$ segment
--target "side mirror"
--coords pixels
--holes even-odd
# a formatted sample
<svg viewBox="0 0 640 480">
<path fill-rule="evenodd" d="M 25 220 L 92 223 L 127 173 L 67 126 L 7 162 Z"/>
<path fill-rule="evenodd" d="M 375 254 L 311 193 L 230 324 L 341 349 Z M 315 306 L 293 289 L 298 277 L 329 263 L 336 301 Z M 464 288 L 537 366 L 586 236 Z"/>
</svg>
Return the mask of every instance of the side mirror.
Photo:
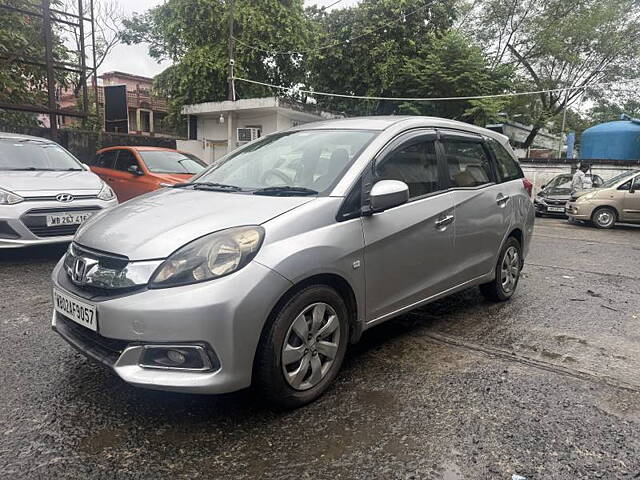
<svg viewBox="0 0 640 480">
<path fill-rule="evenodd" d="M 547 185 L 545 184 L 541 186 L 541 190 L 544 190 L 545 189 Z"/>
<path fill-rule="evenodd" d="M 128 167 L 127 171 L 135 175 L 143 175 L 143 173 L 137 165 L 132 165 Z"/>
<path fill-rule="evenodd" d="M 381 212 L 388 209 L 404 204 L 409 200 L 409 189 L 407 184 L 401 181 L 393 180 L 381 180 L 376 183 L 373 186 L 370 193 L 370 199 L 371 213 Z"/>
</svg>

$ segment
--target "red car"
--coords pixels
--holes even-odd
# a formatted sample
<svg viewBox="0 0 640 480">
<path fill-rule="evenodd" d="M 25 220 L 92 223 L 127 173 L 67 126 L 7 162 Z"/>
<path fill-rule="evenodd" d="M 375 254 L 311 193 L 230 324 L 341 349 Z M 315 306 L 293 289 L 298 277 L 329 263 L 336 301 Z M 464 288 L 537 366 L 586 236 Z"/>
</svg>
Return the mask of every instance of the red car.
<svg viewBox="0 0 640 480">
<path fill-rule="evenodd" d="M 174 184 L 186 181 L 194 175 L 205 169 L 207 165 L 196 157 L 190 154 L 167 148 L 149 147 L 127 147 L 107 147 L 98 151 L 93 161 L 89 163 L 90 169 L 104 180 L 115 192 L 120 203 L 134 197 L 160 188 L 162 183 Z"/>
</svg>

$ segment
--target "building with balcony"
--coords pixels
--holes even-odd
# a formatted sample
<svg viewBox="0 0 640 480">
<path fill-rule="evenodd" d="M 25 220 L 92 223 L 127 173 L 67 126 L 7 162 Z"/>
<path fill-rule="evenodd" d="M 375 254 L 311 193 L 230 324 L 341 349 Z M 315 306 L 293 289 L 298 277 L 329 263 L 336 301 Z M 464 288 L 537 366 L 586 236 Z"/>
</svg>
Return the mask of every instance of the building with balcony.
<svg viewBox="0 0 640 480">
<path fill-rule="evenodd" d="M 163 124 L 163 119 L 167 115 L 168 107 L 167 100 L 154 94 L 152 89 L 153 83 L 152 78 L 115 71 L 104 73 L 98 77 L 98 99 L 101 121 L 104 110 L 104 86 L 124 85 L 126 89 L 126 94 L 128 114 L 128 126 L 130 134 L 172 136 L 174 132 L 165 128 Z M 58 92 L 58 103 L 60 109 L 78 110 L 78 97 L 71 88 Z M 74 117 L 58 116 L 58 126 L 62 128 L 73 124 L 79 120 Z M 93 94 L 93 84 L 89 88 L 89 94 Z M 45 127 L 48 122 L 46 117 L 42 119 Z"/>
</svg>

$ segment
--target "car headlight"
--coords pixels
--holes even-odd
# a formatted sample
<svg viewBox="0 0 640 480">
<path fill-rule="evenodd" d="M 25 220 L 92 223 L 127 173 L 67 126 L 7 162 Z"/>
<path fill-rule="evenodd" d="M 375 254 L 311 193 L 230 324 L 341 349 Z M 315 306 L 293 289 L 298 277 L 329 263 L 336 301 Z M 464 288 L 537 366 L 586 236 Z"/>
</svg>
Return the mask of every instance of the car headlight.
<svg viewBox="0 0 640 480">
<path fill-rule="evenodd" d="M 23 197 L 16 194 L 7 190 L 0 189 L 0 205 L 10 205 L 19 203 L 23 201 Z"/>
<path fill-rule="evenodd" d="M 544 198 L 540 196 L 536 196 L 538 197 L 535 197 L 534 202 L 537 203 L 544 205 L 546 205 L 546 202 Z"/>
<path fill-rule="evenodd" d="M 258 225 L 232 228 L 213 233 L 200 238 L 186 245 L 175 252 L 163 262 L 153 275 L 149 284 L 150 288 L 162 288 L 197 283 L 225 276 L 242 268 L 254 258 L 258 251 L 264 238 L 264 229 Z"/>
<path fill-rule="evenodd" d="M 102 187 L 97 197 L 101 200 L 106 201 L 108 201 L 114 199 L 116 195 L 109 185 L 103 182 Z"/>
</svg>

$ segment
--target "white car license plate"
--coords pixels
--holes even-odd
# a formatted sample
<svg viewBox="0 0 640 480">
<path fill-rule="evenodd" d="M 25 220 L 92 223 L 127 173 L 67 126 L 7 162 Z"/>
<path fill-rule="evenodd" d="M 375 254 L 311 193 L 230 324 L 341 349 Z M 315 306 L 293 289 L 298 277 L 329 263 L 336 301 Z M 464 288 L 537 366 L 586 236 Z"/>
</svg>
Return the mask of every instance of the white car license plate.
<svg viewBox="0 0 640 480">
<path fill-rule="evenodd" d="M 555 212 L 564 213 L 565 211 L 565 207 L 554 207 L 550 206 L 546 209 L 550 212 Z"/>
<path fill-rule="evenodd" d="M 53 289 L 53 295 L 54 307 L 56 311 L 77 323 L 94 331 L 97 331 L 97 310 L 95 306 L 78 300 L 55 289 Z"/>
<path fill-rule="evenodd" d="M 59 226 L 66 225 L 77 225 L 81 224 L 93 215 L 93 212 L 65 212 L 61 213 L 55 214 L 50 214 L 46 216 L 46 221 L 47 227 Z"/>
</svg>

